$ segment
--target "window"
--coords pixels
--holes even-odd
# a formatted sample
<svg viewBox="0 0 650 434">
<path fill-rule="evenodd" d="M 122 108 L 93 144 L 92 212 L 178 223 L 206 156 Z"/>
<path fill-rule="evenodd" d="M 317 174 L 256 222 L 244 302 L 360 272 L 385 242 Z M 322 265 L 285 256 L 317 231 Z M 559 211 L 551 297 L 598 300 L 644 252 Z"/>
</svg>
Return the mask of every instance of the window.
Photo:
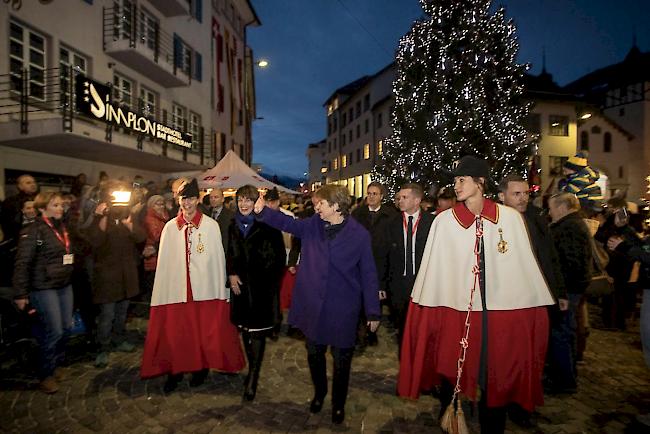
<svg viewBox="0 0 650 434">
<path fill-rule="evenodd" d="M 189 131 L 192 136 L 192 150 L 198 150 L 201 142 L 201 116 L 191 111 L 189 113 Z"/>
<path fill-rule="evenodd" d="M 351 166 L 353 163 L 354 162 L 353 158 L 353 154 L 354 153 L 350 152 L 348 157 L 349 165 Z"/>
<path fill-rule="evenodd" d="M 549 117 L 549 135 L 556 136 L 568 136 L 568 126 L 569 120 L 567 116 L 551 115 Z"/>
<path fill-rule="evenodd" d="M 332 120 L 333 121 L 332 126 L 332 132 L 336 132 L 337 130 L 337 116 L 335 115 Z"/>
<path fill-rule="evenodd" d="M 76 99 L 74 87 L 74 77 L 79 74 L 87 74 L 88 62 L 86 58 L 73 50 L 61 45 L 59 51 L 59 56 L 61 96 L 65 98 L 74 105 Z"/>
<path fill-rule="evenodd" d="M 354 119 L 354 112 L 353 107 L 350 107 L 348 112 L 349 114 L 349 120 L 351 123 Z"/>
<path fill-rule="evenodd" d="M 369 121 L 367 118 L 364 122 L 364 133 L 367 134 L 369 133 Z"/>
<path fill-rule="evenodd" d="M 11 89 L 19 92 L 22 88 L 22 70 L 26 68 L 29 78 L 29 82 L 27 92 L 30 97 L 41 101 L 45 100 L 45 78 L 46 56 L 46 40 L 44 36 L 21 25 L 12 21 L 10 24 L 10 48 L 9 52 Z"/>
<path fill-rule="evenodd" d="M 589 149 L 589 133 L 586 131 L 582 131 L 580 137 L 580 149 L 583 150 L 588 151 Z"/>
<path fill-rule="evenodd" d="M 541 118 L 540 114 L 536 113 L 529 113 L 528 117 L 526 118 L 525 125 L 526 130 L 531 134 L 541 134 Z"/>
<path fill-rule="evenodd" d="M 202 22 L 202 0 L 187 0 L 189 8 L 190 14 L 190 15 L 196 19 L 199 23 Z"/>
<path fill-rule="evenodd" d="M 341 127 L 345 127 L 347 123 L 347 116 L 345 112 L 343 113 L 342 114 L 342 122 Z"/>
<path fill-rule="evenodd" d="M 361 161 L 361 149 L 357 149 L 356 152 L 356 161 L 359 162 Z"/>
<path fill-rule="evenodd" d="M 344 153 L 341 157 L 341 165 L 343 168 L 347 167 L 347 155 L 345 154 Z"/>
<path fill-rule="evenodd" d="M 113 0 L 113 34 L 114 40 L 124 39 L 131 40 L 133 28 L 132 27 L 133 23 L 134 3 L 130 0 Z"/>
<path fill-rule="evenodd" d="M 178 35 L 174 34 L 174 66 L 188 76 L 198 81 L 202 81 L 202 58 L 201 54 L 195 51 L 181 39 Z"/>
<path fill-rule="evenodd" d="M 370 99 L 369 94 L 367 94 L 364 96 L 363 105 L 363 110 L 364 112 L 370 109 Z"/>
<path fill-rule="evenodd" d="M 381 112 L 377 114 L 377 128 L 381 128 L 383 124 L 382 114 Z"/>
<path fill-rule="evenodd" d="M 594 134 L 600 134 L 601 132 L 601 128 L 598 126 L 593 126 L 591 129 L 591 133 Z"/>
<path fill-rule="evenodd" d="M 383 153 L 383 140 L 379 140 L 377 144 L 377 155 L 382 155 Z"/>
<path fill-rule="evenodd" d="M 346 136 L 344 133 L 341 137 L 342 141 L 341 139 L 341 147 L 342 147 L 346 145 Z"/>
<path fill-rule="evenodd" d="M 156 94 L 152 91 L 141 85 L 140 90 L 140 107 L 142 114 L 146 117 L 153 118 L 153 119 L 157 118 L 156 104 L 157 98 Z"/>
<path fill-rule="evenodd" d="M 370 158 L 370 146 L 367 142 L 364 146 L 363 151 L 363 158 L 367 160 L 368 159 Z"/>
<path fill-rule="evenodd" d="M 623 178 L 624 174 L 624 170 L 623 166 L 619 166 L 618 175 L 619 178 Z"/>
<path fill-rule="evenodd" d="M 337 140 L 335 137 L 333 140 L 333 148 L 336 149 L 337 147 Z"/>
<path fill-rule="evenodd" d="M 361 114 L 361 101 L 357 101 L 356 104 L 356 118 L 358 118 Z"/>
<path fill-rule="evenodd" d="M 144 9 L 140 9 L 138 18 L 138 42 L 142 43 L 148 48 L 152 50 L 156 50 L 156 37 L 158 26 L 158 21 L 154 16 Z"/>
<path fill-rule="evenodd" d="M 331 152 L 332 148 L 332 142 L 328 142 L 328 153 Z"/>
<path fill-rule="evenodd" d="M 603 147 L 603 151 L 607 153 L 612 152 L 612 140 L 611 133 L 607 132 L 604 135 Z"/>
<path fill-rule="evenodd" d="M 332 165 L 333 165 L 333 170 L 338 170 L 338 158 L 334 158 Z"/>
<path fill-rule="evenodd" d="M 352 143 L 353 139 L 353 131 L 352 127 L 349 131 L 349 143 Z"/>
<path fill-rule="evenodd" d="M 130 107 L 132 103 L 133 82 L 130 80 L 116 73 L 115 72 L 113 80 L 113 101 L 121 105 L 125 105 Z"/>
<path fill-rule="evenodd" d="M 361 125 L 359 124 L 357 124 L 356 129 L 356 138 L 359 138 L 360 136 L 361 129 Z"/>
<path fill-rule="evenodd" d="M 171 117 L 171 127 L 177 130 L 184 131 L 186 130 L 186 108 L 177 104 L 173 104 L 172 108 Z"/>
</svg>

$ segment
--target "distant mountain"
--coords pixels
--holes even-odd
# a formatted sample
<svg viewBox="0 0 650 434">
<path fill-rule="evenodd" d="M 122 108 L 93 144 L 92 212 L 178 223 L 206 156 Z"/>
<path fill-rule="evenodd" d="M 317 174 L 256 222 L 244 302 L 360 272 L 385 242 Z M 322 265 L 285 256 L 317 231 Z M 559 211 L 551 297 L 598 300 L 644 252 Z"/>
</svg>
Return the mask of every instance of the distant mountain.
<svg viewBox="0 0 650 434">
<path fill-rule="evenodd" d="M 296 190 L 299 187 L 301 182 L 306 182 L 305 178 L 299 178 L 286 175 L 275 174 L 260 172 L 260 175 L 266 179 L 270 180 L 275 183 L 279 184 L 287 188 Z"/>
</svg>

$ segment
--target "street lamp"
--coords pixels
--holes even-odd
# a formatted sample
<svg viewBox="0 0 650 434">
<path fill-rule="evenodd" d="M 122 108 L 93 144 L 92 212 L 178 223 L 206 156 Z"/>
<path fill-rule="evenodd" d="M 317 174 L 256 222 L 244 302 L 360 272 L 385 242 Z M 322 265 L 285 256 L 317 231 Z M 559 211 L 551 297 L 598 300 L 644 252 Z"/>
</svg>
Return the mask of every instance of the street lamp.
<svg viewBox="0 0 650 434">
<path fill-rule="evenodd" d="M 584 113 L 580 116 L 581 121 L 582 120 L 586 120 L 592 117 L 592 113 L 588 112 Z"/>
<path fill-rule="evenodd" d="M 263 68 L 265 68 L 269 66 L 269 61 L 265 59 L 260 59 L 255 62 L 255 63 L 258 67 Z"/>
</svg>

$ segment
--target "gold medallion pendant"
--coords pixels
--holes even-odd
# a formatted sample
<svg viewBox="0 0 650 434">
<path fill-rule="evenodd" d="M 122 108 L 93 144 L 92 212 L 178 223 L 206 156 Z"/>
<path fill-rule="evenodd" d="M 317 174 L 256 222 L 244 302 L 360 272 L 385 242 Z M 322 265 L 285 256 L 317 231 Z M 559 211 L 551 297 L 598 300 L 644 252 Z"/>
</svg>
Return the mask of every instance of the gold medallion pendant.
<svg viewBox="0 0 650 434">
<path fill-rule="evenodd" d="M 500 240 L 497 245 L 497 251 L 500 253 L 505 254 L 508 250 L 508 242 L 503 239 L 503 232 L 501 228 L 499 228 L 498 231 L 499 232 Z"/>
<path fill-rule="evenodd" d="M 202 253 L 205 251 L 205 247 L 201 239 L 201 235 L 199 232 L 198 237 L 198 241 L 196 249 L 197 253 L 201 254 Z"/>
</svg>

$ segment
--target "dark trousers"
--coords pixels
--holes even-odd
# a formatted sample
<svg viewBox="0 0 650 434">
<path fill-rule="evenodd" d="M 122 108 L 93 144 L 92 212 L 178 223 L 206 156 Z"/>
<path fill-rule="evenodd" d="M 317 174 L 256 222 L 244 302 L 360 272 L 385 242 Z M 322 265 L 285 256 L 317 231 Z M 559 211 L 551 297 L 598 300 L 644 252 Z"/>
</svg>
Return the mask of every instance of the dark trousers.
<svg viewBox="0 0 650 434">
<path fill-rule="evenodd" d="M 406 299 L 408 300 L 403 301 L 399 300 L 393 301 L 391 305 L 391 312 L 393 316 L 393 324 L 397 332 L 398 353 L 398 357 L 401 357 L 401 350 L 402 342 L 404 334 L 405 324 L 409 306 L 410 300 Z"/>
<path fill-rule="evenodd" d="M 332 407 L 334 411 L 344 409 L 348 393 L 351 364 L 354 348 L 343 348 L 331 347 L 331 353 L 333 358 L 334 364 L 332 387 Z M 328 388 L 327 382 L 326 361 L 325 355 L 327 350 L 327 345 L 320 345 L 308 340 L 306 345 L 308 356 L 308 361 L 316 398 L 321 400 L 326 396 Z"/>
<path fill-rule="evenodd" d="M 549 343 L 547 357 L 547 368 L 546 373 L 552 389 L 574 389 L 577 385 L 576 380 L 575 353 L 574 349 L 575 331 L 575 313 L 570 309 L 566 311 L 560 311 L 555 305 L 549 308 L 550 327 Z"/>
<path fill-rule="evenodd" d="M 102 352 L 110 351 L 112 339 L 117 345 L 126 339 L 126 323 L 129 300 L 127 299 L 117 302 L 99 304 L 99 313 L 97 325 L 97 341 Z"/>
</svg>

